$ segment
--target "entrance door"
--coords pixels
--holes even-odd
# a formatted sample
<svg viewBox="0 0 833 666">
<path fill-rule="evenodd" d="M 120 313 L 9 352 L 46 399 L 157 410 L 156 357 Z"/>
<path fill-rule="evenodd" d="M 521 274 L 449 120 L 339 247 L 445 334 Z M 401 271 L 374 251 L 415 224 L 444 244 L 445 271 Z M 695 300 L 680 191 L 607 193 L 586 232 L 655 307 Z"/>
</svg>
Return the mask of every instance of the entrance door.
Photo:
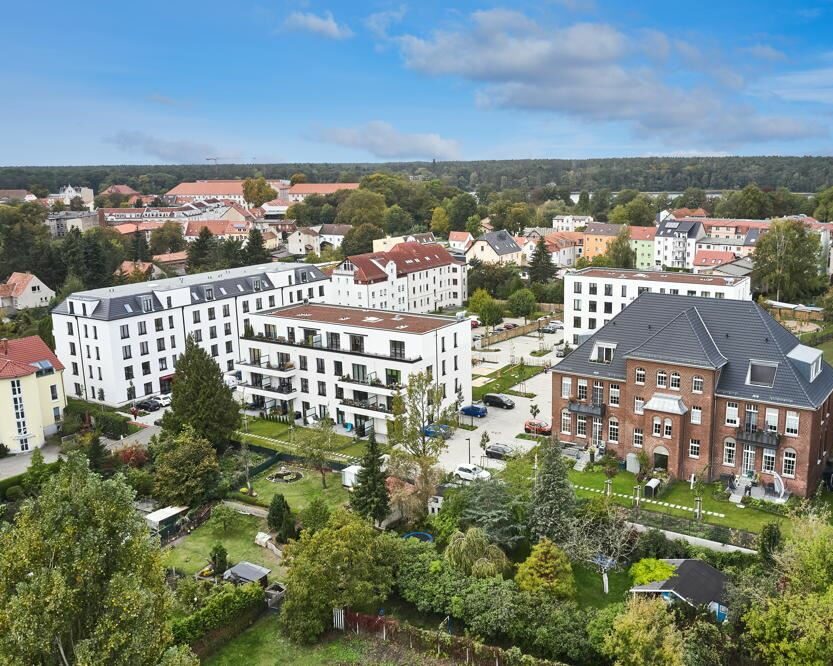
<svg viewBox="0 0 833 666">
<path fill-rule="evenodd" d="M 594 417 L 592 424 L 592 443 L 594 447 L 598 448 L 602 446 L 603 439 L 602 438 L 602 421 L 599 417 Z"/>
<path fill-rule="evenodd" d="M 752 445 L 745 445 L 743 451 L 742 468 L 742 472 L 745 476 L 755 472 L 755 447 Z"/>
</svg>

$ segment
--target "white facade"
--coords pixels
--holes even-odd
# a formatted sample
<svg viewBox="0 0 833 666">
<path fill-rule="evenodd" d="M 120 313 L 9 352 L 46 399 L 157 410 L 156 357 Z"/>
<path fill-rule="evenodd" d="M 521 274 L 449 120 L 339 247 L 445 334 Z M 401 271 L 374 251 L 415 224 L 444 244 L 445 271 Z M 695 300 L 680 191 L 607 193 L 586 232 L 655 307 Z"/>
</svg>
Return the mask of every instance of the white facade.
<svg viewBox="0 0 833 666">
<path fill-rule="evenodd" d="M 469 321 L 446 317 L 405 314 L 332 305 L 309 304 L 291 306 L 253 316 L 251 320 L 254 336 L 241 340 L 241 361 L 236 365 L 244 377 L 241 387 L 247 403 L 255 402 L 261 409 L 294 415 L 307 424 L 329 415 L 338 425 L 340 431 L 364 435 L 371 426 L 380 438 L 385 439 L 388 421 L 393 419 L 391 408 L 395 392 L 406 384 L 410 375 L 428 371 L 445 393 L 440 410 L 453 405 L 461 393 L 464 404 L 471 400 L 471 330 Z"/>
<path fill-rule="evenodd" d="M 177 359 L 183 350 L 186 336 L 191 335 L 217 362 L 223 371 L 232 371 L 240 355 L 240 338 L 252 314 L 257 311 L 305 301 L 324 301 L 327 279 L 316 267 L 302 264 L 266 264 L 74 293 L 53 310 L 52 316 L 57 355 L 65 366 L 64 383 L 67 394 L 116 406 L 147 396 L 169 391 Z"/>
<path fill-rule="evenodd" d="M 591 216 L 579 215 L 558 215 L 553 217 L 552 224 L 554 230 L 561 232 L 573 232 L 580 228 L 585 227 L 589 224 L 594 222 L 594 218 Z"/>
<path fill-rule="evenodd" d="M 56 293 L 36 276 L 30 273 L 24 273 L 14 272 L 4 283 L 0 283 L 0 313 L 12 314 L 23 309 L 47 307 Z"/>
<path fill-rule="evenodd" d="M 672 217 L 660 223 L 654 239 L 654 265 L 658 270 L 663 267 L 687 269 L 692 270 L 697 247 L 697 243 L 705 234 L 702 224 L 698 222 L 675 221 Z"/>
<path fill-rule="evenodd" d="M 58 201 L 62 202 L 65 206 L 69 206 L 73 198 L 80 197 L 85 205 L 89 210 L 93 210 L 94 206 L 94 192 L 91 188 L 85 187 L 75 187 L 68 185 L 65 187 L 61 188 L 60 192 L 48 194 L 48 202 L 51 205 Z"/>
<path fill-rule="evenodd" d="M 643 272 L 636 270 L 588 268 L 566 274 L 564 280 L 564 315 L 565 341 L 575 346 L 606 324 L 644 291 L 662 293 L 739 300 L 751 300 L 751 282 L 748 277 L 740 278 L 667 272 Z"/>
</svg>

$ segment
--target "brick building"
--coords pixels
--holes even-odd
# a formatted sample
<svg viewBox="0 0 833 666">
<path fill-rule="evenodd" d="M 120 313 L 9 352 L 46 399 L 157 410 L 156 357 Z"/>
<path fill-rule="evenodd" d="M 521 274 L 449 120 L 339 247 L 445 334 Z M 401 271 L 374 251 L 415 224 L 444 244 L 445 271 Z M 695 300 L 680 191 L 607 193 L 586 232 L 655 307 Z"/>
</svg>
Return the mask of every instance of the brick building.
<svg viewBox="0 0 833 666">
<path fill-rule="evenodd" d="M 605 448 L 623 459 L 630 452 L 646 451 L 652 466 L 666 468 L 675 479 L 706 473 L 711 480 L 732 473 L 745 482 L 755 478 L 762 486 L 783 484 L 789 492 L 803 496 L 811 495 L 819 484 L 831 448 L 833 433 L 828 425 L 833 389 L 833 369 L 823 360 L 821 350 L 804 346 L 755 302 L 644 293 L 561 362 L 553 371 L 553 430 L 563 442 Z"/>
</svg>

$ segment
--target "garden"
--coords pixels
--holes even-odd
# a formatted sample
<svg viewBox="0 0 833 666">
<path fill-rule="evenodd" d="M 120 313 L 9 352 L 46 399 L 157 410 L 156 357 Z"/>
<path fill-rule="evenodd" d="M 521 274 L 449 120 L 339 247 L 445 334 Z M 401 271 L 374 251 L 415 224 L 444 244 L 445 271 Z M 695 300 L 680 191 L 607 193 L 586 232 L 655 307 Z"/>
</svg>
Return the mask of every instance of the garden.
<svg viewBox="0 0 833 666">
<path fill-rule="evenodd" d="M 268 419 L 250 418 L 242 431 L 237 433 L 241 438 L 254 444 L 292 454 L 297 452 L 310 440 L 318 436 L 315 428 L 292 426 L 282 421 Z M 348 436 L 333 433 L 333 452 L 345 457 L 360 457 L 364 449 L 364 442 Z"/>
<path fill-rule="evenodd" d="M 536 397 L 532 394 L 513 391 L 512 387 L 537 375 L 545 370 L 544 365 L 530 365 L 521 363 L 501 368 L 487 375 L 492 380 L 480 386 L 472 387 L 472 399 L 476 401 L 481 400 L 486 393 L 503 393 L 525 397 Z"/>
</svg>

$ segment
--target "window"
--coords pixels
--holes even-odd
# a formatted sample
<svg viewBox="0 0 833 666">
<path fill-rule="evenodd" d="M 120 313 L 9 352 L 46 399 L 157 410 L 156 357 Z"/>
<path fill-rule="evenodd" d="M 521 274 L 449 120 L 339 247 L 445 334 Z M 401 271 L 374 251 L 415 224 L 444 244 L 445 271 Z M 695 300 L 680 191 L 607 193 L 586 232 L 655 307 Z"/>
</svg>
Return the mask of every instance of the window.
<svg viewBox="0 0 833 666">
<path fill-rule="evenodd" d="M 608 426 L 608 439 L 609 441 L 618 443 L 619 439 L 619 424 L 618 419 L 614 418 L 610 418 Z"/>
<path fill-rule="evenodd" d="M 583 293 L 582 292 L 582 284 L 579 282 L 575 282 L 574 285 L 574 293 L 579 294 Z"/>
<path fill-rule="evenodd" d="M 588 306 L 589 304 L 589 312 L 594 313 L 598 312 L 597 311 L 597 305 L 596 301 L 589 301 Z"/>
<path fill-rule="evenodd" d="M 147 355 L 149 352 L 149 346 L 147 341 L 144 341 L 140 343 L 140 354 L 143 355 Z"/>
<path fill-rule="evenodd" d="M 325 362 L 323 358 L 316 358 L 316 371 L 321 374 L 325 373 Z"/>
<path fill-rule="evenodd" d="M 733 401 L 728 401 L 726 407 L 726 413 L 725 424 L 729 426 L 738 426 L 738 403 Z"/>
<path fill-rule="evenodd" d="M 72 322 L 67 322 L 67 332 L 69 335 L 73 335 L 73 326 Z M 126 336 L 121 336 L 124 337 Z"/>
<path fill-rule="evenodd" d="M 662 432 L 662 421 L 660 417 L 654 416 L 652 423 L 652 434 L 657 437 L 661 436 Z"/>
<path fill-rule="evenodd" d="M 596 319 L 594 318 L 589 318 L 588 321 L 588 326 L 591 330 L 595 330 L 596 328 Z"/>
<path fill-rule="evenodd" d="M 724 442 L 723 453 L 723 464 L 729 466 L 735 466 L 736 452 L 736 445 L 734 440 L 730 439 L 726 439 Z"/>
<path fill-rule="evenodd" d="M 587 427 L 587 417 L 583 415 L 577 415 L 576 420 L 576 432 L 577 436 L 582 437 L 586 437 Z"/>
<path fill-rule="evenodd" d="M 786 421 L 785 434 L 791 436 L 797 436 L 799 428 L 799 417 L 798 412 L 791 411 L 787 411 L 786 416 Z"/>
<path fill-rule="evenodd" d="M 767 431 L 772 432 L 777 432 L 778 428 L 778 408 L 766 408 L 766 427 Z"/>
<path fill-rule="evenodd" d="M 158 338 L 156 342 L 157 342 L 157 351 L 164 351 L 165 349 L 165 339 L 163 338 Z"/>
<path fill-rule="evenodd" d="M 701 376 L 694 376 L 692 380 L 692 391 L 695 393 L 702 393 L 704 386 L 704 378 Z"/>
<path fill-rule="evenodd" d="M 126 360 L 130 359 L 132 356 L 132 348 L 128 345 L 124 345 L 122 349 L 123 351 L 123 359 Z"/>
<path fill-rule="evenodd" d="M 595 379 L 593 386 L 593 390 L 592 399 L 593 404 L 604 404 L 604 382 Z"/>
<path fill-rule="evenodd" d="M 777 368 L 777 364 L 754 361 L 750 360 L 746 383 L 750 385 L 769 387 L 773 386 Z"/>
<path fill-rule="evenodd" d="M 795 477 L 797 455 L 794 449 L 785 449 L 783 456 L 782 473 L 784 477 L 791 478 Z"/>
<path fill-rule="evenodd" d="M 212 287 L 206 287 L 205 290 L 205 300 L 210 301 L 210 300 L 214 300 L 214 291 Z"/>
<path fill-rule="evenodd" d="M 211 344 L 210 352 L 212 357 L 216 357 L 219 355 L 218 346 L 219 345 L 214 344 L 212 346 Z"/>
<path fill-rule="evenodd" d="M 656 386 L 659 388 L 667 388 L 667 373 L 663 370 L 659 370 L 656 374 Z"/>
<path fill-rule="evenodd" d="M 571 425 L 572 425 L 570 412 L 566 409 L 561 411 L 561 432 L 564 434 L 571 434 Z"/>
<path fill-rule="evenodd" d="M 162 332 L 164 329 L 164 322 L 162 318 L 157 318 L 154 320 L 155 330 L 157 332 Z"/>
<path fill-rule="evenodd" d="M 644 434 L 642 428 L 634 428 L 633 435 L 633 446 L 636 448 L 642 448 L 644 441 Z"/>
<path fill-rule="evenodd" d="M 76 356 L 76 346 L 74 342 L 70 342 L 69 345 L 70 354 L 74 356 L 75 354 Z"/>
<path fill-rule="evenodd" d="M 317 384 L 318 395 L 321 396 L 326 396 L 326 383 L 323 381 L 318 381 Z"/>
<path fill-rule="evenodd" d="M 702 408 L 697 406 L 691 406 L 691 424 L 698 425 L 702 423 Z"/>
<path fill-rule="evenodd" d="M 304 371 L 308 369 L 307 358 L 306 356 L 302 355 L 303 356 L 299 356 L 299 366 L 300 370 L 304 370 Z"/>
<path fill-rule="evenodd" d="M 142 300 L 142 308 L 144 312 L 151 312 L 153 309 L 153 303 L 152 298 L 148 297 L 144 297 Z"/>
<path fill-rule="evenodd" d="M 158 360 L 159 370 L 162 371 L 166 371 L 168 367 L 167 362 L 167 358 L 163 357 Z"/>
<path fill-rule="evenodd" d="M 213 326 L 209 327 L 209 335 L 210 339 L 216 339 L 217 335 L 217 330 L 216 326 Z"/>
<path fill-rule="evenodd" d="M 592 295 L 597 295 L 598 291 L 596 283 L 590 283 L 589 286 L 589 294 Z"/>
<path fill-rule="evenodd" d="M 199 311 L 195 310 L 192 314 L 193 323 L 195 324 L 199 324 L 201 320 L 201 315 Z"/>
<path fill-rule="evenodd" d="M 594 348 L 593 354 L 591 360 L 597 363 L 610 364 L 612 361 L 615 349 L 615 345 L 599 343 L 597 343 Z"/>
<path fill-rule="evenodd" d="M 169 329 L 173 329 L 174 327 L 174 319 L 173 315 L 169 315 L 168 320 L 168 325 Z"/>
<path fill-rule="evenodd" d="M 681 377 L 679 373 L 673 372 L 670 377 L 670 388 L 673 390 L 680 390 L 681 384 Z"/>
<path fill-rule="evenodd" d="M 635 373 L 635 383 L 641 385 L 645 384 L 646 376 L 646 372 L 644 368 L 636 368 Z"/>
<path fill-rule="evenodd" d="M 145 395 L 149 395 L 153 393 L 153 386 L 152 382 L 148 382 L 144 384 L 144 389 Z"/>
<path fill-rule="evenodd" d="M 691 439 L 689 443 L 689 458 L 700 458 L 700 439 Z"/>
<path fill-rule="evenodd" d="M 126 324 L 120 326 L 120 335 L 121 339 L 127 339 L 129 336 L 129 326 Z"/>
<path fill-rule="evenodd" d="M 664 427 L 663 438 L 672 438 L 672 422 L 670 418 L 666 418 L 664 421 Z"/>
<path fill-rule="evenodd" d="M 762 462 L 762 472 L 767 473 L 772 473 L 775 471 L 776 453 L 774 449 L 764 449 L 763 453 Z"/>
<path fill-rule="evenodd" d="M 147 333 L 147 329 L 146 322 L 142 321 L 141 321 L 139 322 L 138 323 L 138 331 L 140 335 L 143 335 Z"/>
<path fill-rule="evenodd" d="M 147 361 L 142 363 L 142 374 L 145 375 L 149 375 L 151 372 L 150 366 L 150 362 L 147 362 Z"/>
<path fill-rule="evenodd" d="M 222 310 L 223 317 L 229 317 L 230 315 L 230 307 L 228 304 L 224 304 Z"/>
<path fill-rule="evenodd" d="M 634 397 L 634 414 L 644 414 L 643 406 L 644 408 L 644 400 L 641 396 Z"/>
<path fill-rule="evenodd" d="M 132 380 L 134 377 L 134 373 L 133 366 L 128 366 L 124 367 L 124 376 L 125 380 Z"/>
<path fill-rule="evenodd" d="M 215 309 L 215 307 L 208 308 L 208 318 L 210 321 L 216 319 Z"/>
<path fill-rule="evenodd" d="M 620 402 L 620 386 L 617 384 L 610 384 L 609 391 L 609 402 L 610 406 L 619 406 Z"/>
<path fill-rule="evenodd" d="M 405 359 L 405 343 L 402 341 L 390 341 L 390 357 L 397 359 Z"/>
<path fill-rule="evenodd" d="M 308 381 L 306 378 L 301 378 L 300 385 L 300 389 L 302 393 L 307 393 L 309 392 L 309 388 Z"/>
<path fill-rule="evenodd" d="M 50 387 L 50 391 L 51 399 L 53 400 L 57 400 L 58 396 L 57 385 L 51 385 Z"/>
</svg>

